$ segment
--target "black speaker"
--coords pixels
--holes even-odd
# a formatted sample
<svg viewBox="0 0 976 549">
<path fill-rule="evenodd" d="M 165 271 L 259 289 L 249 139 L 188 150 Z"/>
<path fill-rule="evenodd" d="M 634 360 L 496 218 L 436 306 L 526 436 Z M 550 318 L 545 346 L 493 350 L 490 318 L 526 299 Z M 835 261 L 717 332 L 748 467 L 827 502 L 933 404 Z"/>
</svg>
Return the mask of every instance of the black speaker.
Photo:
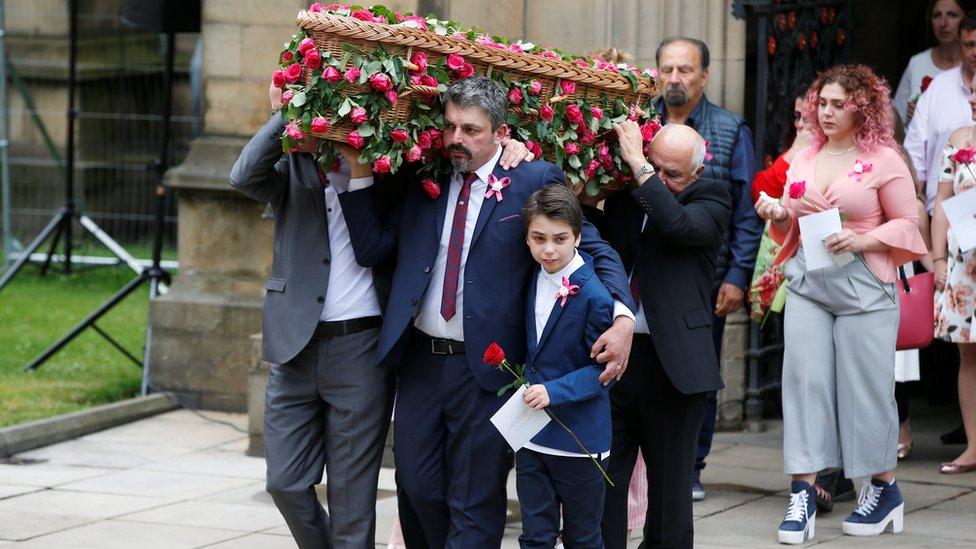
<svg viewBox="0 0 976 549">
<path fill-rule="evenodd" d="M 127 24 L 146 31 L 161 33 L 173 32 L 178 33 L 192 33 L 200 31 L 201 19 L 201 0 L 124 0 L 123 9 L 123 21 Z"/>
</svg>

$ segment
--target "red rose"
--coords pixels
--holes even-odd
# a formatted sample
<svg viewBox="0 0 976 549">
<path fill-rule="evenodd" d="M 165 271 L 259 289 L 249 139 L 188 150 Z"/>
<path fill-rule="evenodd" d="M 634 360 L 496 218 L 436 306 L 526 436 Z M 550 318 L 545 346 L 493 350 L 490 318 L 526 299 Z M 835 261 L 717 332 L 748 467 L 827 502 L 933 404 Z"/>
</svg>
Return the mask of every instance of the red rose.
<svg viewBox="0 0 976 549">
<path fill-rule="evenodd" d="M 553 120 L 554 114 L 554 110 L 550 105 L 545 105 L 541 107 L 539 114 L 540 119 L 547 121 Z"/>
<path fill-rule="evenodd" d="M 318 50 L 314 49 L 308 51 L 305 55 L 303 62 L 304 66 L 310 69 L 316 69 L 320 67 L 322 63 L 322 60 Z"/>
<path fill-rule="evenodd" d="M 420 76 L 419 83 L 420 85 L 432 87 L 437 87 L 439 83 L 433 76 L 425 74 L 425 75 Z"/>
<path fill-rule="evenodd" d="M 391 90 L 393 85 L 389 76 L 384 73 L 376 73 L 369 77 L 369 82 L 372 88 L 377 91 L 384 92 Z"/>
<path fill-rule="evenodd" d="M 403 143 L 409 140 L 409 133 L 405 129 L 399 128 L 391 131 L 391 138 L 394 143 Z"/>
<path fill-rule="evenodd" d="M 350 121 L 357 126 L 367 121 L 368 117 L 367 113 L 365 109 L 361 107 L 355 107 L 349 112 Z"/>
<path fill-rule="evenodd" d="M 284 69 L 284 73 L 285 80 L 289 83 L 294 83 L 298 81 L 301 76 L 302 68 L 300 64 L 294 63 Z"/>
<path fill-rule="evenodd" d="M 308 10 L 309 12 L 314 13 L 325 11 L 325 7 L 320 3 L 316 2 L 311 5 Z"/>
<path fill-rule="evenodd" d="M 416 162 L 422 159 L 423 149 L 419 145 L 415 145 L 404 153 L 404 157 L 407 162 Z"/>
<path fill-rule="evenodd" d="M 921 92 L 924 93 L 927 89 L 931 83 L 933 79 L 931 76 L 924 76 L 921 82 Z"/>
<path fill-rule="evenodd" d="M 300 141 L 304 139 L 305 135 L 297 121 L 293 121 L 286 126 L 286 133 L 289 138 L 296 141 Z"/>
<path fill-rule="evenodd" d="M 329 124 L 326 118 L 321 116 L 313 118 L 311 125 L 311 130 L 313 133 L 322 134 L 326 132 L 329 128 Z"/>
<path fill-rule="evenodd" d="M 802 180 L 794 182 L 789 185 L 788 193 L 791 199 L 797 200 L 803 198 L 805 194 L 806 186 L 806 182 Z"/>
<path fill-rule="evenodd" d="M 463 57 L 457 54 L 449 54 L 446 60 L 446 65 L 450 70 L 454 71 L 458 71 L 466 64 L 467 64 Z"/>
<path fill-rule="evenodd" d="M 533 154 L 536 159 L 540 159 L 543 153 L 541 147 L 537 142 L 530 140 L 526 140 L 524 143 L 525 147 Z"/>
<path fill-rule="evenodd" d="M 578 132 L 579 139 L 581 143 L 585 145 L 590 146 L 594 145 L 596 141 L 596 134 L 584 126 L 581 126 Z"/>
<path fill-rule="evenodd" d="M 290 51 L 286 51 L 282 53 L 281 57 L 281 61 L 284 62 L 289 62 L 293 60 L 294 58 L 294 54 Z"/>
<path fill-rule="evenodd" d="M 531 80 L 528 89 L 528 93 L 534 96 L 538 96 L 541 92 L 542 88 L 542 83 L 537 80 Z"/>
<path fill-rule="evenodd" d="M 391 89 L 385 92 L 385 96 L 388 101 L 393 105 L 397 104 L 398 97 L 397 92 Z"/>
<path fill-rule="evenodd" d="M 604 115 L 603 116 L 603 112 L 601 108 L 597 106 L 591 106 L 590 110 L 592 117 L 598 120 L 602 120 Z"/>
<path fill-rule="evenodd" d="M 954 161 L 961 164 L 965 164 L 972 163 L 976 157 L 976 149 L 964 148 L 958 150 L 952 157 Z"/>
<path fill-rule="evenodd" d="M 360 69 L 353 67 L 349 67 L 346 71 L 343 76 L 344 79 L 351 84 L 356 83 L 361 73 Z"/>
<path fill-rule="evenodd" d="M 352 130 L 347 136 L 346 141 L 349 145 L 358 150 L 363 147 L 364 141 L 363 136 L 362 138 L 357 130 Z"/>
<path fill-rule="evenodd" d="M 521 105 L 523 98 L 521 90 L 518 88 L 512 88 L 509 92 L 507 97 L 510 104 L 513 105 Z"/>
<path fill-rule="evenodd" d="M 563 95 L 569 95 L 574 93 L 576 89 L 576 85 L 574 81 L 570 80 L 561 80 L 560 86 Z"/>
<path fill-rule="evenodd" d="M 575 125 L 583 124 L 584 120 L 583 115 L 580 108 L 578 104 L 571 104 L 566 107 L 565 117 L 567 121 Z"/>
<path fill-rule="evenodd" d="M 577 155 L 580 151 L 579 145 L 573 142 L 569 142 L 564 145 L 564 152 L 569 156 L 573 156 Z"/>
<path fill-rule="evenodd" d="M 284 105 L 288 105 L 293 96 L 293 92 L 290 90 L 285 90 L 281 97 L 282 103 Z"/>
<path fill-rule="evenodd" d="M 429 130 L 432 141 L 431 148 L 435 149 L 439 149 L 443 148 L 442 130 L 436 128 L 432 128 Z"/>
<path fill-rule="evenodd" d="M 380 174 L 389 173 L 391 169 L 391 161 L 389 156 L 383 155 L 375 160 L 372 167 L 372 171 Z"/>
<path fill-rule="evenodd" d="M 373 22 L 374 18 L 370 12 L 365 10 L 356 10 L 351 13 L 350 16 L 357 19 L 368 22 Z"/>
<path fill-rule="evenodd" d="M 440 188 L 433 179 L 427 178 L 422 181 L 422 186 L 423 190 L 427 193 L 430 198 L 436 200 L 439 196 L 441 192 Z"/>
<path fill-rule="evenodd" d="M 332 83 L 336 83 L 342 81 L 343 77 L 342 73 L 336 68 L 332 66 L 328 66 L 327 68 L 323 70 L 322 77 L 328 82 Z"/>
<path fill-rule="evenodd" d="M 421 149 L 425 150 L 430 148 L 432 143 L 432 138 L 430 132 L 425 130 L 426 131 L 421 131 L 418 135 L 417 144 Z"/>
<path fill-rule="evenodd" d="M 600 163 L 596 160 L 592 160 L 587 166 L 584 170 L 584 175 L 587 179 L 591 179 L 595 177 L 596 173 L 600 166 Z"/>
<path fill-rule="evenodd" d="M 641 131 L 644 141 L 649 143 L 654 137 L 659 130 L 661 129 L 661 125 L 655 120 L 650 120 L 641 126 Z"/>
<path fill-rule="evenodd" d="M 410 61 L 419 68 L 413 72 L 421 73 L 425 72 L 428 67 L 428 60 L 426 52 L 415 52 L 411 57 Z"/>
<path fill-rule="evenodd" d="M 316 49 L 315 43 L 313 39 L 309 37 L 307 37 L 300 41 L 297 47 L 298 52 L 302 53 L 304 56 L 308 51 Z"/>
<path fill-rule="evenodd" d="M 272 82 L 273 85 L 278 88 L 283 88 L 286 84 L 286 80 L 284 74 L 281 70 L 278 70 L 273 73 Z"/>
<path fill-rule="evenodd" d="M 474 68 L 471 64 L 465 63 L 456 73 L 457 76 L 462 79 L 470 77 L 474 75 Z"/>
<path fill-rule="evenodd" d="M 483 355 L 483 362 L 486 364 L 494 367 L 498 367 L 506 359 L 504 351 L 496 342 L 492 342 L 486 349 Z"/>
</svg>

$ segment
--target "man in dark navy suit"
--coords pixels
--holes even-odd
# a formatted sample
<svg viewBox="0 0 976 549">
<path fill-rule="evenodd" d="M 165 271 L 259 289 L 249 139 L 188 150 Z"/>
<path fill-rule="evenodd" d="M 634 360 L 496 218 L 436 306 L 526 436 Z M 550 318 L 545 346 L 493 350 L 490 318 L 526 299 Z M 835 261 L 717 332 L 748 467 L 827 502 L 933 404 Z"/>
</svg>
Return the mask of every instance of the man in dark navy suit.
<svg viewBox="0 0 976 549">
<path fill-rule="evenodd" d="M 550 184 L 564 184 L 562 172 L 547 162 L 531 162 L 506 171 L 498 165 L 500 140 L 506 135 L 507 102 L 504 91 L 487 77 L 476 76 L 453 83 L 446 93 L 444 143 L 455 171 L 438 182 L 439 193 L 425 191 L 419 183 L 408 187 L 401 212 L 387 219 L 377 211 L 376 200 L 379 184 L 341 194 L 340 199 L 359 262 L 365 266 L 397 256 L 397 265 L 378 347 L 379 365 L 398 367 L 398 393 L 395 412 L 395 451 L 398 479 L 418 515 L 430 547 L 487 548 L 500 546 L 506 514 L 505 484 L 509 467 L 504 440 L 488 420 L 503 402 L 495 393 L 511 379 L 482 363 L 482 353 L 491 341 L 499 342 L 513 363 L 523 363 L 526 351 L 524 293 L 535 264 L 525 245 L 520 210 L 531 193 Z M 595 270 L 616 300 L 614 325 L 592 346 L 597 361 L 607 364 L 600 381 L 608 382 L 624 373 L 633 329 L 632 303 L 620 259 L 588 223 L 583 229 L 581 250 L 593 257 Z"/>
</svg>

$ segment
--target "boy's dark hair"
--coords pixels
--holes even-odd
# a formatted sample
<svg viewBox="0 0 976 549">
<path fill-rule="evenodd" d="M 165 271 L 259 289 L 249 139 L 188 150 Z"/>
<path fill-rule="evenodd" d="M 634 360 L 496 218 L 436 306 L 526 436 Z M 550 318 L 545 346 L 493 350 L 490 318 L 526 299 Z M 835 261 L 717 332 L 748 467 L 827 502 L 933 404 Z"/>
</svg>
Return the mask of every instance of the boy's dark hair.
<svg viewBox="0 0 976 549">
<path fill-rule="evenodd" d="M 529 197 L 521 213 L 523 221 L 527 229 L 534 216 L 541 215 L 553 220 L 563 221 L 569 224 L 575 236 L 579 236 L 582 230 L 583 216 L 582 210 L 578 200 L 568 186 L 560 184 L 553 184 L 538 190 Z"/>
<path fill-rule="evenodd" d="M 976 10 L 973 10 L 966 13 L 960 22 L 959 26 L 959 30 L 960 36 L 963 31 L 970 31 L 976 30 Z"/>
</svg>

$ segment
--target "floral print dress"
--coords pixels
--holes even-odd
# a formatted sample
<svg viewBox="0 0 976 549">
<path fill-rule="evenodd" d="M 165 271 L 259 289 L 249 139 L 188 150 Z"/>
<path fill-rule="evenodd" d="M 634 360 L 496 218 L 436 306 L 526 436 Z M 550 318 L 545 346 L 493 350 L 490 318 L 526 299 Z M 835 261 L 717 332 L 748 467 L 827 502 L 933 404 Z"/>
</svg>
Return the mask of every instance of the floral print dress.
<svg viewBox="0 0 976 549">
<path fill-rule="evenodd" d="M 976 312 L 976 258 L 973 250 L 962 252 L 955 236 L 950 227 L 948 235 L 947 273 L 945 291 L 935 293 L 935 337 L 951 342 L 962 343 L 976 342 L 976 333 L 973 329 L 973 317 Z M 951 144 L 947 144 L 944 151 L 943 166 L 939 184 L 951 183 L 956 195 L 976 187 L 976 160 L 965 149 L 961 155 L 959 149 Z"/>
</svg>

